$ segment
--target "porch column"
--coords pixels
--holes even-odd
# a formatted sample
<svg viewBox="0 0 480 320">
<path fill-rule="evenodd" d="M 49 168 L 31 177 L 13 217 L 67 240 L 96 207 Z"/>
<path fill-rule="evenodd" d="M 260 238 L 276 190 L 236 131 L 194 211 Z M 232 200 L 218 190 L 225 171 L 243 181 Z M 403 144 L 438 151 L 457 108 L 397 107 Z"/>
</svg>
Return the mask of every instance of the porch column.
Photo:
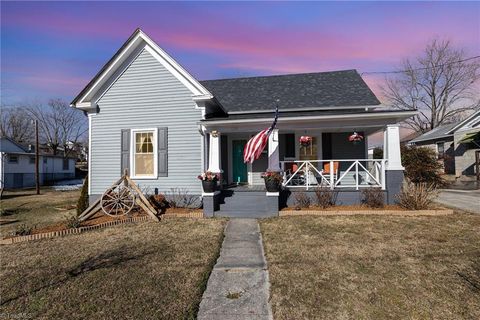
<svg viewBox="0 0 480 320">
<path fill-rule="evenodd" d="M 220 132 L 216 131 L 211 131 L 209 137 L 210 135 L 209 152 L 209 157 L 208 161 L 209 165 L 208 170 L 209 171 L 216 173 L 220 173 L 222 172 L 221 167 L 221 156 L 220 151 L 221 153 L 220 144 Z"/>
<path fill-rule="evenodd" d="M 384 131 L 384 159 L 386 159 L 385 176 L 385 186 L 387 193 L 387 204 L 394 204 L 396 200 L 396 195 L 400 193 L 402 187 L 404 175 L 403 172 L 404 168 L 401 163 L 400 138 L 399 129 L 399 125 L 387 125 Z"/>
<path fill-rule="evenodd" d="M 384 157 L 387 161 L 386 168 L 388 170 L 405 170 L 401 163 L 400 141 L 399 126 L 397 125 L 387 125 L 384 131 Z"/>
<path fill-rule="evenodd" d="M 270 171 L 279 172 L 281 171 L 280 167 L 279 158 L 279 144 L 278 129 L 273 129 L 269 137 L 268 146 L 268 170 Z"/>
</svg>

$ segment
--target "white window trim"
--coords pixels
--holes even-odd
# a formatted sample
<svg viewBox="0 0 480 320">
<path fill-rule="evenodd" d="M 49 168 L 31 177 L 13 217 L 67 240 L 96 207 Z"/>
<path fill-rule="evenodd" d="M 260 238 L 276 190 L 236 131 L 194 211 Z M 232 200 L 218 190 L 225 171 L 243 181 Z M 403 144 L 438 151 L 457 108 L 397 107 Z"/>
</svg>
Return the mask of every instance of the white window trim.
<svg viewBox="0 0 480 320">
<path fill-rule="evenodd" d="M 130 146 L 130 170 L 132 179 L 141 180 L 150 180 L 158 178 L 158 128 L 146 128 L 144 129 L 131 129 Z M 153 132 L 153 137 L 154 139 L 153 144 L 154 166 L 154 174 L 150 176 L 136 176 L 135 173 L 135 140 L 135 134 L 142 132 Z"/>
</svg>

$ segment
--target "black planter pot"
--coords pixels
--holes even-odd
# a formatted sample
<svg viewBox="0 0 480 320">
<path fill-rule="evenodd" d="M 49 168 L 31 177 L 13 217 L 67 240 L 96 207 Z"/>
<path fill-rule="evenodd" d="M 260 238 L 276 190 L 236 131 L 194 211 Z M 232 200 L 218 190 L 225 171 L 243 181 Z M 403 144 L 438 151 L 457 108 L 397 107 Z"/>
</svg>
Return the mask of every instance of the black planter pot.
<svg viewBox="0 0 480 320">
<path fill-rule="evenodd" d="M 276 180 L 266 180 L 265 178 L 265 186 L 267 191 L 270 192 L 279 192 L 280 190 L 280 182 Z"/>
<path fill-rule="evenodd" d="M 216 191 L 217 181 L 211 180 L 202 180 L 202 185 L 204 192 L 208 193 L 212 193 Z"/>
</svg>

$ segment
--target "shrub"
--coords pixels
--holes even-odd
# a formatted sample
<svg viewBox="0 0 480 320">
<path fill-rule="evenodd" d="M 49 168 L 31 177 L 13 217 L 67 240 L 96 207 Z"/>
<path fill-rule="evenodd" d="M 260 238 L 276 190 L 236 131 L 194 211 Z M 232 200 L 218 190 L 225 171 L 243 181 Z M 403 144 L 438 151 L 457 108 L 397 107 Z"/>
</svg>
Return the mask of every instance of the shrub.
<svg viewBox="0 0 480 320">
<path fill-rule="evenodd" d="M 383 149 L 379 147 L 375 147 L 373 150 L 373 159 L 383 159 Z"/>
<path fill-rule="evenodd" d="M 298 192 L 294 192 L 294 200 L 295 208 L 306 208 L 310 207 L 311 201 L 310 197 L 304 192 L 302 191 Z"/>
<path fill-rule="evenodd" d="M 315 189 L 315 192 L 317 205 L 324 209 L 335 205 L 336 200 L 335 197 L 335 192 L 329 188 L 327 187 L 319 187 Z"/>
<path fill-rule="evenodd" d="M 383 208 L 385 204 L 384 193 L 380 188 L 367 188 L 362 190 L 362 202 L 371 208 Z"/>
<path fill-rule="evenodd" d="M 23 236 L 32 234 L 33 228 L 26 225 L 27 224 L 22 224 L 18 226 L 17 226 L 15 230 L 13 231 L 11 235 L 14 236 Z"/>
<path fill-rule="evenodd" d="M 437 160 L 436 154 L 432 149 L 424 147 L 414 147 L 416 146 L 407 147 L 403 146 L 401 150 L 402 158 L 402 163 L 405 168 L 405 175 L 412 183 L 425 183 L 439 187 L 445 185 L 445 182 L 441 176 L 442 165 Z"/>
<path fill-rule="evenodd" d="M 76 208 L 77 216 L 78 216 L 83 212 L 89 207 L 88 185 L 88 174 L 83 183 L 79 199 L 78 199 Z"/>
<path fill-rule="evenodd" d="M 420 183 L 416 184 L 411 182 L 409 182 L 403 186 L 401 193 L 396 196 L 397 203 L 402 207 L 409 210 L 424 210 L 429 208 L 434 200 L 438 196 L 438 191 L 434 185 L 429 185 L 426 183 Z"/>
<path fill-rule="evenodd" d="M 76 216 L 72 215 L 73 216 L 66 217 L 65 222 L 66 227 L 69 228 L 76 228 L 80 227 L 81 223 L 80 219 Z"/>
<path fill-rule="evenodd" d="M 201 200 L 199 196 L 189 194 L 188 190 L 183 188 L 172 188 L 169 193 L 168 191 L 165 196 L 169 206 L 172 208 L 181 208 L 196 209 L 201 206 Z"/>
<path fill-rule="evenodd" d="M 167 207 L 168 205 L 168 203 L 165 196 L 162 194 L 158 194 L 154 195 L 150 195 L 148 199 L 149 199 L 150 203 L 158 210 L 161 210 Z"/>
</svg>

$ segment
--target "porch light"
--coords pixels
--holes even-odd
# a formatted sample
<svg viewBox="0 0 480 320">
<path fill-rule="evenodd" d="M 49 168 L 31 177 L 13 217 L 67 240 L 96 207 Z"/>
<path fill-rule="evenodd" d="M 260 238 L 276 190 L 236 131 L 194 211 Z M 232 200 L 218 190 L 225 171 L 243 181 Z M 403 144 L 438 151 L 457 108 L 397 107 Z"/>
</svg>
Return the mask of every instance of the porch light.
<svg viewBox="0 0 480 320">
<path fill-rule="evenodd" d="M 356 132 L 352 132 L 354 133 L 348 137 L 348 140 L 354 144 L 358 144 L 360 142 L 364 139 L 364 137 Z"/>
</svg>

